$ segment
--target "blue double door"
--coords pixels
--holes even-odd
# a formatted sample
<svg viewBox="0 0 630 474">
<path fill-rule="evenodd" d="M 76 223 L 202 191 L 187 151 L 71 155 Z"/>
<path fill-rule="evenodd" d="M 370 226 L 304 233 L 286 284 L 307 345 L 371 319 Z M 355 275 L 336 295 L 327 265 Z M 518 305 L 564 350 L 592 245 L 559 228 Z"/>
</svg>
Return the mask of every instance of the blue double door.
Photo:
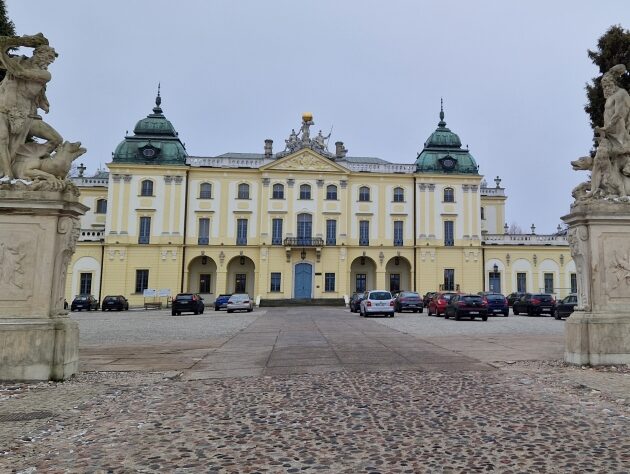
<svg viewBox="0 0 630 474">
<path fill-rule="evenodd" d="M 313 278 L 312 269 L 312 265 L 308 263 L 300 263 L 295 266 L 294 279 L 294 299 L 307 299 L 312 297 L 312 282 Z"/>
</svg>

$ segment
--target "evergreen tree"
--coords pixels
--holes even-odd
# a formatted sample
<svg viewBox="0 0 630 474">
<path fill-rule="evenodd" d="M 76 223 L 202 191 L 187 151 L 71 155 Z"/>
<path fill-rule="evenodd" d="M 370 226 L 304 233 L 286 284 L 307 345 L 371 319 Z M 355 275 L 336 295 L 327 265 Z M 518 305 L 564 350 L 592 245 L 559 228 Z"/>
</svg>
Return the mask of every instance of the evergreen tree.
<svg viewBox="0 0 630 474">
<path fill-rule="evenodd" d="M 623 28 L 619 25 L 614 25 L 608 29 L 604 35 L 599 38 L 596 51 L 588 50 L 588 56 L 599 69 L 600 75 L 592 79 L 590 83 L 586 85 L 587 97 L 587 103 L 584 108 L 590 118 L 590 123 L 593 130 L 599 126 L 603 126 L 604 121 L 603 116 L 605 100 L 601 86 L 601 79 L 604 73 L 608 71 L 611 67 L 617 64 L 625 64 L 630 70 L 630 31 Z M 630 90 L 630 75 L 626 74 L 619 79 L 619 86 Z"/>
<path fill-rule="evenodd" d="M 14 24 L 8 17 L 6 6 L 4 0 L 0 0 L 0 36 L 15 36 L 15 28 Z M 0 82 L 5 76 L 5 70 L 0 69 Z"/>
</svg>

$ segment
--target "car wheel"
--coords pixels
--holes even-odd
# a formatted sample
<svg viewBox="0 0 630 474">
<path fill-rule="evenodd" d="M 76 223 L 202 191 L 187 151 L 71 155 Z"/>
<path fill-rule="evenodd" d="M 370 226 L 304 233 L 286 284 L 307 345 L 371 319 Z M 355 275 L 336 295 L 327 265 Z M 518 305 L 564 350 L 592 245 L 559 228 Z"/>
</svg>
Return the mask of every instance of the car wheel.
<svg viewBox="0 0 630 474">
<path fill-rule="evenodd" d="M 561 318 L 558 312 L 556 310 L 554 313 L 554 317 L 556 320 L 560 320 Z"/>
<path fill-rule="evenodd" d="M 450 317 L 448 313 L 449 312 L 445 312 L 444 317 L 445 319 L 449 319 Z"/>
<path fill-rule="evenodd" d="M 505 312 L 503 314 L 504 317 L 508 317 L 509 315 L 509 311 Z"/>
<path fill-rule="evenodd" d="M 488 320 L 488 316 L 483 316 L 482 319 L 483 321 L 487 321 Z"/>
<path fill-rule="evenodd" d="M 177 314 L 176 311 L 172 311 L 172 316 L 175 316 Z"/>
<path fill-rule="evenodd" d="M 519 311 L 513 307 L 513 314 L 515 315 L 519 315 Z"/>
<path fill-rule="evenodd" d="M 227 313 L 231 313 L 234 311 L 229 309 L 228 308 Z"/>
<path fill-rule="evenodd" d="M 253 308 L 249 308 L 248 307 L 247 312 L 252 312 L 253 310 Z"/>
<path fill-rule="evenodd" d="M 389 314 L 389 317 L 394 318 L 395 315 L 393 311 L 392 313 Z"/>
<path fill-rule="evenodd" d="M 420 308 L 419 311 L 419 313 L 423 313 L 423 308 Z"/>
<path fill-rule="evenodd" d="M 457 311 L 455 314 L 455 320 L 459 321 L 460 319 L 461 321 L 461 317 Z"/>
</svg>

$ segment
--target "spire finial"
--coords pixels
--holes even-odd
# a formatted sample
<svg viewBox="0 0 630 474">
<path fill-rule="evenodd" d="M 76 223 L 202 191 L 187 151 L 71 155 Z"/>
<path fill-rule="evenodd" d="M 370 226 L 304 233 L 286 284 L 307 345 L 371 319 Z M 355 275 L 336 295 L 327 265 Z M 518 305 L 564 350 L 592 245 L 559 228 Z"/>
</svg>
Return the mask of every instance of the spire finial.
<svg viewBox="0 0 630 474">
<path fill-rule="evenodd" d="M 443 98 L 440 99 L 441 104 L 441 108 L 439 116 L 440 117 L 440 121 L 438 125 L 438 126 L 442 127 L 446 126 L 446 123 L 444 121 L 443 99 Z"/>
<path fill-rule="evenodd" d="M 152 109 L 155 114 L 160 114 L 162 113 L 161 104 L 161 97 L 160 93 L 161 83 L 158 83 L 158 88 L 157 95 L 155 101 L 156 106 Z"/>
</svg>

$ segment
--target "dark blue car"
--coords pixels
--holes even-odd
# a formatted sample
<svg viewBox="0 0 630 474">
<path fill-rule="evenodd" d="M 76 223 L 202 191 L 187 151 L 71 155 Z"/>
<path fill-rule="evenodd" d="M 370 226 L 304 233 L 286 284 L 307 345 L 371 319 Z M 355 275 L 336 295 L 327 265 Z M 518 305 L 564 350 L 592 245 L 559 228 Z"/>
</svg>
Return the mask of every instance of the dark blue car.
<svg viewBox="0 0 630 474">
<path fill-rule="evenodd" d="M 488 315 L 496 315 L 501 314 L 505 317 L 509 317 L 509 307 L 507 298 L 503 295 L 499 293 L 489 292 L 482 292 L 480 294 L 488 306 L 488 310 L 487 308 Z"/>
<path fill-rule="evenodd" d="M 222 309 L 226 309 L 227 311 L 227 304 L 231 294 L 220 294 L 216 299 L 214 303 L 214 307 L 215 311 L 218 311 Z"/>
</svg>

